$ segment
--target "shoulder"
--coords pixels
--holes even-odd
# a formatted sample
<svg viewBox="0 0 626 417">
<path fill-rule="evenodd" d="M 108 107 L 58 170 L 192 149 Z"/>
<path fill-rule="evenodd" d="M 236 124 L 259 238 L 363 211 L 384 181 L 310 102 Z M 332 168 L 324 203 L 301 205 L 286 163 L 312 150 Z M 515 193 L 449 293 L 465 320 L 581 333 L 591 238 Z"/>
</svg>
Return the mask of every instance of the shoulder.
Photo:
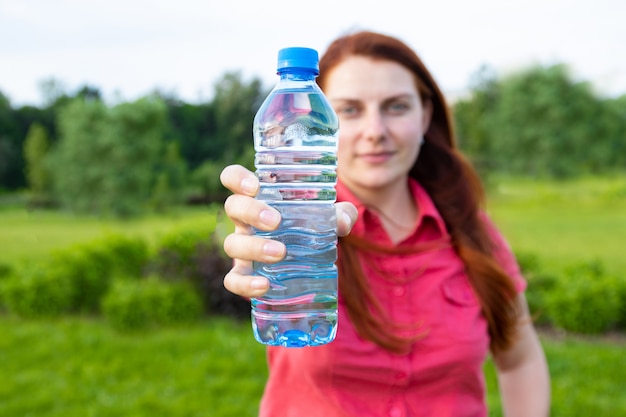
<svg viewBox="0 0 626 417">
<path fill-rule="evenodd" d="M 493 253 L 494 257 L 498 263 L 509 276 L 514 280 L 516 288 L 520 293 L 526 289 L 526 281 L 523 276 L 514 252 L 508 241 L 493 220 L 488 215 L 485 211 L 481 211 L 479 215 L 481 220 L 485 226 L 493 245 Z"/>
</svg>

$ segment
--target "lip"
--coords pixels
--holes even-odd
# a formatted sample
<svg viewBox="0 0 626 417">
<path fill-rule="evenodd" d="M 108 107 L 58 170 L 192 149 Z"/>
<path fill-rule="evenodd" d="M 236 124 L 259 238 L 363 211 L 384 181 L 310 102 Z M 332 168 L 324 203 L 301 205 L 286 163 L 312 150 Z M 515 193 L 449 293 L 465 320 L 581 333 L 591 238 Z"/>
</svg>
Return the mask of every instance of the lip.
<svg viewBox="0 0 626 417">
<path fill-rule="evenodd" d="M 368 163 L 375 164 L 379 164 L 384 163 L 390 160 L 394 156 L 394 152 L 388 151 L 390 152 L 381 152 L 363 153 L 358 155 L 358 158 Z"/>
</svg>

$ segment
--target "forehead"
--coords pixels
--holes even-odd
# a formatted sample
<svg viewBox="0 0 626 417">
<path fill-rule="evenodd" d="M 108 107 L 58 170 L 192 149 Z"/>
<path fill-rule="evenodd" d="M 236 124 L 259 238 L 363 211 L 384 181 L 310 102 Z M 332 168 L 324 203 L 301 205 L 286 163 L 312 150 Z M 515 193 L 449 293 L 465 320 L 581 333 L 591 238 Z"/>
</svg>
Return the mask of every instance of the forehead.
<svg viewBox="0 0 626 417">
<path fill-rule="evenodd" d="M 396 62 L 385 60 L 375 60 L 367 57 L 357 56 L 351 56 L 344 60 L 332 69 L 326 77 L 325 94 L 331 98 L 363 99 L 404 94 L 417 94 L 417 88 L 414 76 L 409 70 Z"/>
</svg>

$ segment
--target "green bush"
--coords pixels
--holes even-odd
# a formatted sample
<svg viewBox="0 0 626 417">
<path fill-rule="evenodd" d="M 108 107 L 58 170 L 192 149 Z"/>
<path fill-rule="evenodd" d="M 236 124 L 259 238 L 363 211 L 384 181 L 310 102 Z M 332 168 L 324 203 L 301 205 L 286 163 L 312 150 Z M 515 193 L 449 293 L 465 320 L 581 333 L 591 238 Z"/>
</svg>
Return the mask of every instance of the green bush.
<svg viewBox="0 0 626 417">
<path fill-rule="evenodd" d="M 197 275 L 194 259 L 199 248 L 211 248 L 214 246 L 211 241 L 212 231 L 201 227 L 196 228 L 178 229 L 162 237 L 156 245 L 156 253 L 149 262 L 149 271 L 165 278 L 176 280 L 192 278 Z"/>
<path fill-rule="evenodd" d="M 547 273 L 543 270 L 540 259 L 536 254 L 527 252 L 515 253 L 523 275 L 529 283 L 526 292 L 526 296 L 530 311 L 536 324 L 547 324 L 551 322 L 547 305 L 547 296 L 556 288 L 558 280 L 557 277 Z"/>
<path fill-rule="evenodd" d="M 152 273 L 170 281 L 182 281 L 191 283 L 200 295 L 206 312 L 210 314 L 225 315 L 238 318 L 249 318 L 250 312 L 249 301 L 226 290 L 223 285 L 223 279 L 225 275 L 232 266 L 232 261 L 223 252 L 220 245 L 216 243 L 219 239 L 216 232 L 203 228 L 195 228 L 193 229 L 179 229 L 163 237 L 158 244 L 156 254 L 150 262 L 148 270 Z"/>
<path fill-rule="evenodd" d="M 0 298 L 9 312 L 22 317 L 32 317 L 55 316 L 69 312 L 72 307 L 72 301 L 74 297 L 74 289 L 70 281 L 61 275 L 50 274 L 46 268 L 38 265 L 33 265 L 29 267 L 24 267 L 17 273 L 0 281 Z"/>
<path fill-rule="evenodd" d="M 147 244 L 142 239 L 113 235 L 109 235 L 103 238 L 87 243 L 79 244 L 54 252 L 51 257 L 48 273 L 70 281 L 74 288 L 73 310 L 85 312 L 98 312 L 102 298 L 107 292 L 114 277 L 118 275 L 140 277 L 143 266 L 148 258 Z"/>
<path fill-rule="evenodd" d="M 1 263 L 0 264 L 0 280 L 2 280 L 4 278 L 8 277 L 12 274 L 13 270 L 13 268 L 9 265 Z"/>
<path fill-rule="evenodd" d="M 619 300 L 619 310 L 617 323 L 619 330 L 626 330 L 626 277 L 615 278 L 615 291 Z"/>
<path fill-rule="evenodd" d="M 118 274 L 140 277 L 146 264 L 149 258 L 149 251 L 146 241 L 138 237 L 130 237 L 117 234 L 108 234 L 101 238 L 92 242 L 90 246 L 103 256 L 110 264 L 114 272 Z"/>
<path fill-rule="evenodd" d="M 603 265 L 597 261 L 575 265 L 570 267 L 558 282 L 557 286 L 548 296 L 548 302 L 549 312 L 556 326 L 572 332 L 586 334 L 599 334 L 608 330 L 619 320 L 620 301 L 615 289 L 615 279 L 605 273 Z"/>
<path fill-rule="evenodd" d="M 198 274 L 194 281 L 199 292 L 202 295 L 207 312 L 211 314 L 216 314 L 241 319 L 245 319 L 249 320 L 250 314 L 250 301 L 232 293 L 224 288 L 223 279 L 226 274 L 232 267 L 232 260 L 225 255 L 220 251 L 213 250 L 211 251 L 199 248 L 195 257 L 195 262 Z"/>
<path fill-rule="evenodd" d="M 202 312 L 202 303 L 196 291 L 187 284 L 166 282 L 154 277 L 141 280 L 116 280 L 110 291 L 103 299 L 102 308 L 105 316 L 113 327 L 119 330 L 126 331 L 139 330 L 162 325 L 178 324 L 191 322 L 199 318 Z"/>
</svg>

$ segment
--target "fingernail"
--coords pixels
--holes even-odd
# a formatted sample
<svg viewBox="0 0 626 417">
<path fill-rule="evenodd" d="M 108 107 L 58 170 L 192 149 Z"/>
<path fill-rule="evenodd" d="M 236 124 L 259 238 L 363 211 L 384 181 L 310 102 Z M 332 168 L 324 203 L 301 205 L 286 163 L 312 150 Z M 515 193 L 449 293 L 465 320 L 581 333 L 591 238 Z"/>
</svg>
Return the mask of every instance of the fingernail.
<svg viewBox="0 0 626 417">
<path fill-rule="evenodd" d="M 270 226 L 276 226 L 280 221 L 280 216 L 276 211 L 272 210 L 263 210 L 260 214 L 260 219 L 265 225 Z"/>
<path fill-rule="evenodd" d="M 343 212 L 342 215 L 342 220 L 347 224 L 345 225 L 350 225 L 352 222 L 352 220 L 350 216 L 345 212 Z"/>
<path fill-rule="evenodd" d="M 282 255 L 283 253 L 283 245 L 279 243 L 274 241 L 269 240 L 263 244 L 263 253 L 270 256 L 274 256 L 277 257 Z"/>
<path fill-rule="evenodd" d="M 249 194 L 254 194 L 257 190 L 257 182 L 252 178 L 244 178 L 241 182 L 241 186 L 244 192 L 248 193 Z"/>
<path fill-rule="evenodd" d="M 267 280 L 264 278 L 258 277 L 260 278 L 253 278 L 250 282 L 250 287 L 253 289 L 263 289 L 267 287 Z"/>
</svg>

